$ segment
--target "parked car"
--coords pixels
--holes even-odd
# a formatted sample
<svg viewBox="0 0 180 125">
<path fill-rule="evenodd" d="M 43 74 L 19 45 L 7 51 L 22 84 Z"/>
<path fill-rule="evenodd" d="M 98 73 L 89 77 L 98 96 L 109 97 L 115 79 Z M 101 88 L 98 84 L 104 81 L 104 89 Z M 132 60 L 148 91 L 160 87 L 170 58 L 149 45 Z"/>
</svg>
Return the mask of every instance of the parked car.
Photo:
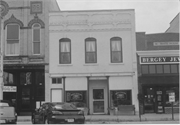
<svg viewBox="0 0 180 125">
<path fill-rule="evenodd" d="M 49 102 L 41 105 L 40 108 L 36 109 L 35 110 L 32 114 L 32 123 L 35 124 L 60 124 L 60 123 L 64 124 L 69 123 L 84 124 L 85 122 L 84 112 L 83 111 L 76 108 L 76 106 L 70 103 L 61 103 Z"/>
<path fill-rule="evenodd" d="M 9 123 L 16 124 L 17 120 L 17 113 L 15 112 L 15 108 L 13 107 L 9 101 L 4 100 L 0 100 L 0 124 L 7 123 Z"/>
</svg>

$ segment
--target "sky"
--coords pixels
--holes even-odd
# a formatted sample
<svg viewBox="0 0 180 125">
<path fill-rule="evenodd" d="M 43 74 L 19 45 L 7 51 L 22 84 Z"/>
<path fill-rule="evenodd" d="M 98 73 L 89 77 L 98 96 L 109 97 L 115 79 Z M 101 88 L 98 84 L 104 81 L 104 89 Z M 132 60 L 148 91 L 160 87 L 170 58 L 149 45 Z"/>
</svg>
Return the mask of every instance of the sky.
<svg viewBox="0 0 180 125">
<path fill-rule="evenodd" d="M 146 34 L 157 33 L 162 33 L 166 31 L 169 27 L 170 23 L 173 19 L 180 11 L 180 0 L 57 0 L 58 3 L 61 11 L 83 10 L 102 10 L 121 9 L 135 9 L 135 14 L 136 32 L 146 32 Z"/>
</svg>

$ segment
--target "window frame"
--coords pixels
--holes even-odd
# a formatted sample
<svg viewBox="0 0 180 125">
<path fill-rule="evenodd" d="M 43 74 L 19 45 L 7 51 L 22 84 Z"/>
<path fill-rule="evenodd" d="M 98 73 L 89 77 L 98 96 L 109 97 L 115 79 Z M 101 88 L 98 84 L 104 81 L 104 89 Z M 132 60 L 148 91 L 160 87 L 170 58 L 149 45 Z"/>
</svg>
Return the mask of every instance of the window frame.
<svg viewBox="0 0 180 125">
<path fill-rule="evenodd" d="M 111 63 L 123 63 L 123 56 L 122 43 L 122 38 L 120 37 L 112 37 L 110 40 L 110 57 Z M 113 41 L 117 40 L 115 41 L 119 40 L 120 44 L 120 51 L 112 51 L 112 41 Z M 113 52 L 120 52 L 121 60 L 122 61 L 113 61 L 112 56 L 113 58 L 112 54 L 113 56 Z"/>
<path fill-rule="evenodd" d="M 41 25 L 38 23 L 34 23 L 32 26 L 32 54 L 35 55 L 40 55 L 41 53 Z M 39 41 L 34 41 L 34 29 L 39 29 Z M 34 43 L 39 43 L 39 54 L 36 54 L 34 51 Z M 38 27 L 34 27 L 34 25 L 35 25 L 37 24 L 40 26 Z"/>
<path fill-rule="evenodd" d="M 85 63 L 91 64 L 92 63 L 97 63 L 97 40 L 94 38 L 86 38 L 85 41 Z M 95 51 L 93 52 L 88 52 L 86 46 L 87 42 L 95 42 Z M 88 62 L 87 59 L 87 54 L 89 53 L 94 53 L 95 55 L 95 61 L 93 62 Z"/>
<path fill-rule="evenodd" d="M 15 23 L 11 23 L 6 25 L 6 29 L 5 40 L 6 40 L 5 45 L 5 55 L 8 56 L 19 56 L 20 54 L 20 25 L 19 25 Z M 18 39 L 9 39 L 12 40 L 17 40 L 18 42 L 19 49 L 17 50 L 19 50 L 18 53 L 14 54 L 8 54 L 7 51 L 7 46 L 8 42 L 7 44 L 8 38 L 7 40 L 8 32 L 7 27 L 10 25 L 17 25 L 19 27 L 18 30 L 19 31 L 18 35 Z"/>
<path fill-rule="evenodd" d="M 69 38 L 63 38 L 59 40 L 59 64 L 71 64 L 71 41 Z M 70 52 L 61 52 L 61 42 L 69 42 L 69 50 Z M 69 53 L 70 58 L 69 56 L 70 60 L 68 63 L 64 63 L 61 59 L 61 55 L 64 53 Z"/>
<path fill-rule="evenodd" d="M 51 83 L 54 84 L 62 84 L 63 82 L 63 81 L 62 77 L 54 77 L 50 79 L 52 80 Z M 61 82 L 58 82 L 58 80 L 61 80 Z M 57 81 L 54 83 L 53 80 Z"/>
</svg>

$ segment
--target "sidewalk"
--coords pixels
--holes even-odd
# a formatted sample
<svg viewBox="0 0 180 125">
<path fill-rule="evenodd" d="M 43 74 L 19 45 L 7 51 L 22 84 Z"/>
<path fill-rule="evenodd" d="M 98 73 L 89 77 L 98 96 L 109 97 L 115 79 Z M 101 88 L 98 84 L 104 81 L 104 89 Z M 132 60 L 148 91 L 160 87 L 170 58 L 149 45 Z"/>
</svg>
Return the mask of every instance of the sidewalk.
<svg viewBox="0 0 180 125">
<path fill-rule="evenodd" d="M 106 115 L 88 115 L 86 116 L 85 117 L 87 122 L 105 121 L 120 122 L 131 122 L 140 121 L 139 115 L 120 115 L 116 116 Z M 171 121 L 172 119 L 172 114 L 157 114 L 153 113 L 151 114 L 147 114 L 141 115 L 141 121 Z M 20 122 L 24 122 L 27 121 L 25 122 L 31 121 L 31 116 L 18 116 L 18 120 L 16 121 Z M 174 121 L 179 121 L 179 114 L 174 114 Z"/>
</svg>

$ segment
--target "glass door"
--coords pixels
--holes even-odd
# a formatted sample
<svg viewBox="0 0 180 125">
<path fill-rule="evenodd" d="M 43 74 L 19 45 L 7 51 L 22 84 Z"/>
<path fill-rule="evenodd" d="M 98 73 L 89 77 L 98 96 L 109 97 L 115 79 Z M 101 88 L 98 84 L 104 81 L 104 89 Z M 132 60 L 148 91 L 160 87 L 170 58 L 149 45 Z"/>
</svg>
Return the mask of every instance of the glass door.
<svg viewBox="0 0 180 125">
<path fill-rule="evenodd" d="M 161 90 L 157 90 L 156 93 L 156 100 L 157 100 L 156 104 L 157 108 L 156 106 L 157 112 L 158 113 L 164 113 L 164 109 L 163 100 L 163 91 Z"/>
<path fill-rule="evenodd" d="M 22 92 L 21 93 L 22 97 L 21 104 L 21 108 L 22 110 L 26 110 L 31 109 L 31 101 L 30 94 L 31 96 L 30 92 L 30 88 L 22 88 Z"/>
<path fill-rule="evenodd" d="M 154 88 L 150 88 L 152 87 L 148 88 L 145 88 L 144 91 L 144 109 L 145 113 L 155 113 L 155 99 Z"/>
<path fill-rule="evenodd" d="M 32 90 L 33 92 L 32 87 L 32 72 L 21 72 L 20 75 L 20 84 L 19 88 L 20 86 L 19 90 L 20 88 L 19 94 L 20 104 L 19 106 L 20 112 L 27 112 L 31 111 L 32 107 L 32 93 L 33 95 Z"/>
<path fill-rule="evenodd" d="M 93 113 L 96 114 L 104 114 L 104 89 L 93 89 Z"/>
</svg>

